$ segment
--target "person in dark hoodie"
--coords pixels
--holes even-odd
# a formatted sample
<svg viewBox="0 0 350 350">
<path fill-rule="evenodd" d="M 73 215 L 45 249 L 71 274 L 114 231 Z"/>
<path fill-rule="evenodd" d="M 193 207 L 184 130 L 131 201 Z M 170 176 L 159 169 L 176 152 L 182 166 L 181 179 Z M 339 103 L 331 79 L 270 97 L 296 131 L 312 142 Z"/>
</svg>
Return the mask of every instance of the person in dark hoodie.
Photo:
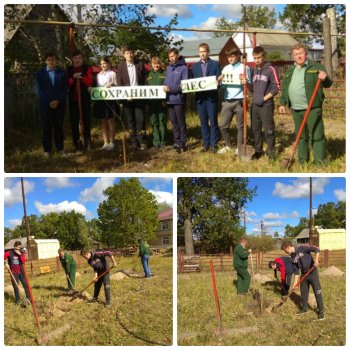
<svg viewBox="0 0 350 350">
<path fill-rule="evenodd" d="M 317 305 L 318 315 L 318 320 L 324 320 L 324 308 L 323 303 L 322 292 L 317 268 L 319 264 L 319 257 L 320 251 L 319 247 L 314 246 L 302 245 L 294 245 L 289 241 L 285 241 L 281 247 L 286 253 L 290 255 L 293 264 L 295 264 L 298 269 L 301 270 L 301 278 L 313 267 L 315 266 L 315 269 L 301 282 L 300 287 L 301 294 L 302 300 L 302 306 L 301 310 L 296 314 L 303 315 L 308 312 L 308 306 L 309 286 L 312 286 L 316 301 Z M 294 287 L 298 282 L 299 278 L 295 277 Z M 312 257 L 311 252 L 315 252 L 315 258 Z"/>
<path fill-rule="evenodd" d="M 170 118 L 173 128 L 174 143 L 173 147 L 176 152 L 181 153 L 185 151 L 187 147 L 187 127 L 185 117 L 185 107 L 184 109 L 185 99 L 181 89 L 181 80 L 189 79 L 189 70 L 183 57 L 179 55 L 179 51 L 175 48 L 171 48 L 168 52 L 168 56 L 170 64 L 167 68 L 164 83 L 164 91 L 168 94 L 166 99 Z"/>
<path fill-rule="evenodd" d="M 111 251 L 104 251 L 92 252 L 86 249 L 81 249 L 81 256 L 86 259 L 88 263 L 93 269 L 95 274 L 94 295 L 92 300 L 88 301 L 88 304 L 96 304 L 100 291 L 103 283 L 105 292 L 106 302 L 105 306 L 110 308 L 110 298 L 111 300 L 110 291 L 110 277 L 109 272 L 103 276 L 99 278 L 98 277 L 109 269 L 108 260 L 107 262 L 106 257 L 108 257 L 113 261 L 113 267 L 117 265 Z"/>
<path fill-rule="evenodd" d="M 272 261 L 269 262 L 269 268 L 272 268 L 274 271 L 276 279 L 277 277 L 277 272 L 279 271 L 281 275 L 282 293 L 283 295 L 287 295 L 289 291 L 291 284 L 292 279 L 292 275 L 298 276 L 299 275 L 299 271 L 296 265 L 292 263 L 291 258 L 288 256 L 283 256 L 277 258 Z"/>
<path fill-rule="evenodd" d="M 263 47 L 257 45 L 253 50 L 253 56 L 255 64 L 252 74 L 252 85 L 249 86 L 253 94 L 251 116 L 252 114 L 252 130 L 254 138 L 255 150 L 254 159 L 259 159 L 263 154 L 263 146 L 262 129 L 264 129 L 266 142 L 267 142 L 267 154 L 269 159 L 274 159 L 275 155 L 275 134 L 274 111 L 274 96 L 277 95 L 280 89 L 280 85 L 276 70 L 269 62 L 265 62 L 265 57 L 266 53 Z"/>
</svg>

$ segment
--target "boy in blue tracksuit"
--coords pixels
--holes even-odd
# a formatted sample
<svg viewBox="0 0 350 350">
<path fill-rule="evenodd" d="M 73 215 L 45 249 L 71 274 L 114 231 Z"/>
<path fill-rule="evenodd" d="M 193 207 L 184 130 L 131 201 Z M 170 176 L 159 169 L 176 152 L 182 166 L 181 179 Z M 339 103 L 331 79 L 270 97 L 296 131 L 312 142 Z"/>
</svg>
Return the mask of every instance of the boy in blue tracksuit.
<svg viewBox="0 0 350 350">
<path fill-rule="evenodd" d="M 201 152 L 205 152 L 209 150 L 216 152 L 217 148 L 219 130 L 218 127 L 218 119 L 217 115 L 218 105 L 218 90 L 211 90 L 205 91 L 196 92 L 195 99 L 197 110 L 200 119 L 203 144 Z M 193 78 L 198 78 L 210 76 L 215 76 L 217 80 L 220 75 L 220 66 L 218 62 L 210 59 L 209 55 L 210 51 L 208 44 L 204 43 L 201 43 L 198 48 L 200 61 L 195 63 L 192 67 L 192 72 Z"/>
<path fill-rule="evenodd" d="M 252 107 L 252 129 L 254 138 L 255 150 L 254 158 L 259 159 L 263 154 L 263 146 L 262 129 L 264 129 L 266 142 L 267 142 L 267 154 L 270 160 L 275 158 L 275 134 L 274 111 L 274 96 L 277 95 L 280 89 L 280 85 L 276 70 L 269 62 L 265 62 L 265 57 L 266 53 L 263 47 L 257 45 L 253 50 L 254 61 L 256 66 L 252 73 L 252 84 L 251 88 L 253 92 Z"/>
<path fill-rule="evenodd" d="M 176 152 L 181 153 L 185 151 L 187 146 L 187 127 L 185 117 L 185 108 L 184 110 L 185 99 L 181 89 L 181 80 L 188 79 L 189 75 L 188 68 L 183 57 L 179 55 L 179 51 L 175 48 L 171 48 L 168 52 L 168 56 L 170 64 L 167 68 L 164 83 L 164 90 L 167 94 L 166 100 L 169 111 L 170 119 L 173 127 L 174 143 L 173 147 Z"/>
</svg>

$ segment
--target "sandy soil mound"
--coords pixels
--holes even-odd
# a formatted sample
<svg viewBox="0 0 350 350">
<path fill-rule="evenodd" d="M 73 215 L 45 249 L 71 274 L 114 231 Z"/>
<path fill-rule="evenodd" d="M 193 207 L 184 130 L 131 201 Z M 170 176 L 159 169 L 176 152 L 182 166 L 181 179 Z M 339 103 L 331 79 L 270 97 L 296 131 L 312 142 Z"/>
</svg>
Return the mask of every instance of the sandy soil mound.
<svg viewBox="0 0 350 350">
<path fill-rule="evenodd" d="M 121 280 L 125 278 L 127 278 L 126 274 L 125 274 L 122 272 L 119 272 L 112 274 L 110 277 L 111 280 Z"/>
<path fill-rule="evenodd" d="M 9 296 L 9 297 L 13 298 L 15 297 L 14 294 L 13 286 L 11 285 L 7 285 L 4 287 L 4 291 L 5 295 Z M 21 296 L 26 294 L 25 293 L 23 287 L 20 285 L 19 284 L 19 288 Z"/>
<path fill-rule="evenodd" d="M 321 272 L 320 273 L 321 276 L 343 276 L 344 274 L 344 272 L 339 269 L 338 268 L 334 266 L 330 266 L 325 270 Z"/>
<path fill-rule="evenodd" d="M 255 274 L 254 276 L 256 281 L 261 283 L 265 283 L 271 281 L 272 281 L 272 279 L 264 275 L 260 274 Z"/>
</svg>

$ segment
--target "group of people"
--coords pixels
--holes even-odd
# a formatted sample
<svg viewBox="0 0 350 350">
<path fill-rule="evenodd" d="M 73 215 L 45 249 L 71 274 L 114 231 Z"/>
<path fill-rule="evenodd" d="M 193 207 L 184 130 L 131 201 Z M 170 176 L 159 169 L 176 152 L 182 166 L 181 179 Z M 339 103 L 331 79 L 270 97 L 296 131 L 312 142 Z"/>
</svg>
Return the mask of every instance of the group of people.
<svg viewBox="0 0 350 350">
<path fill-rule="evenodd" d="M 110 258 L 112 262 L 112 267 L 116 266 L 117 264 L 111 251 L 92 251 L 88 249 L 82 249 L 80 254 L 88 263 L 93 269 L 94 273 L 94 294 L 92 299 L 88 300 L 88 304 L 94 304 L 98 303 L 98 297 L 103 283 L 106 301 L 105 306 L 110 308 L 111 302 L 109 264 L 106 258 Z M 8 269 L 10 274 L 15 296 L 15 304 L 21 304 L 21 298 L 19 286 L 20 281 L 25 291 L 26 298 L 25 303 L 30 305 L 31 299 L 25 274 L 24 266 L 26 259 L 26 249 L 22 247 L 21 241 L 15 241 L 13 249 L 7 250 L 4 255 L 5 265 Z M 66 275 L 67 283 L 68 292 L 76 292 L 75 288 L 77 264 L 73 256 L 68 253 L 62 248 L 58 249 L 59 260 Z M 147 242 L 139 239 L 139 257 L 144 270 L 144 278 L 151 278 L 152 274 L 150 270 L 149 263 L 151 252 L 150 248 Z"/>
<path fill-rule="evenodd" d="M 324 128 L 322 119 L 323 87 L 331 87 L 332 81 L 322 65 L 308 59 L 306 45 L 298 44 L 291 48 L 295 63 L 286 71 L 281 88 L 276 69 L 266 59 L 266 51 L 260 46 L 253 48 L 254 68 L 250 69 L 238 48 L 231 49 L 227 53 L 228 64 L 222 70 L 218 62 L 211 59 L 209 45 L 202 42 L 198 48 L 199 61 L 194 63 L 190 69 L 176 47 L 168 50 L 169 63 L 165 71 L 160 58 L 156 56 L 151 58 L 152 69 L 147 73 L 144 63 L 135 59 L 134 48 L 126 47 L 123 51 L 124 61 L 117 67 L 117 73 L 112 70 L 108 57 L 102 57 L 99 62 L 101 70 L 97 75 L 94 83 L 92 68 L 84 63 L 84 57 L 81 51 L 74 52 L 71 59 L 71 66 L 65 71 L 57 66 L 57 55 L 49 52 L 45 57 L 46 66 L 36 73 L 36 88 L 39 98 L 43 129 L 43 146 L 46 157 L 52 152 L 52 129 L 57 153 L 64 154 L 63 135 L 63 122 L 66 96 L 68 92 L 72 139 L 75 150 L 89 149 L 91 144 L 91 102 L 89 90 L 93 85 L 99 87 L 153 85 L 162 86 L 167 95 L 165 100 L 159 99 L 146 101 L 142 99 L 112 100 L 100 100 L 94 102 L 93 115 L 101 121 L 103 140 L 102 149 L 111 150 L 115 148 L 115 117 L 121 115 L 120 101 L 130 134 L 131 149 L 141 151 L 147 149 L 145 107 L 148 103 L 152 127 L 153 145 L 156 149 L 161 149 L 169 142 L 167 134 L 167 115 L 169 115 L 173 132 L 173 149 L 180 153 L 187 151 L 187 126 L 185 112 L 186 99 L 181 86 L 181 81 L 192 78 L 215 77 L 218 89 L 195 92 L 195 103 L 201 126 L 202 144 L 201 152 L 209 151 L 221 154 L 229 152 L 238 154 L 238 147 L 243 144 L 244 127 L 243 116 L 246 105 L 245 86 L 252 93 L 251 124 L 255 151 L 254 158 L 259 159 L 263 154 L 263 129 L 267 145 L 267 157 L 273 160 L 276 154 L 275 144 L 274 97 L 281 91 L 279 112 L 285 114 L 287 106 L 291 110 L 297 134 L 318 78 L 322 81 L 299 143 L 299 161 L 303 163 L 309 160 L 308 147 L 310 138 L 315 162 L 324 162 L 326 155 Z M 237 137 L 236 143 L 231 139 L 230 126 L 234 115 L 236 119 Z M 219 105 L 218 88 L 224 88 L 224 99 L 221 106 L 220 121 L 218 117 Z M 235 78 L 232 84 L 222 84 L 226 73 Z M 219 149 L 219 130 L 225 145 Z"/>
<path fill-rule="evenodd" d="M 308 305 L 309 289 L 311 284 L 316 299 L 318 316 L 318 320 L 324 320 L 324 308 L 321 287 L 318 274 L 319 257 L 320 251 L 319 247 L 308 245 L 294 245 L 289 241 L 284 241 L 281 248 L 288 255 L 279 257 L 274 260 L 269 262 L 269 267 L 275 271 L 275 276 L 278 280 L 277 273 L 279 270 L 281 277 L 280 283 L 283 295 L 288 295 L 291 287 L 293 291 L 299 284 L 299 276 L 301 281 L 300 285 L 301 299 L 301 308 L 297 314 L 302 316 L 309 311 Z M 234 250 L 233 266 L 237 273 L 237 293 L 240 295 L 248 295 L 251 277 L 248 271 L 248 257 L 252 254 L 252 250 L 247 248 L 247 239 L 242 237 Z M 313 259 L 311 252 L 316 253 Z M 294 273 L 294 280 L 292 286 L 292 277 Z"/>
</svg>

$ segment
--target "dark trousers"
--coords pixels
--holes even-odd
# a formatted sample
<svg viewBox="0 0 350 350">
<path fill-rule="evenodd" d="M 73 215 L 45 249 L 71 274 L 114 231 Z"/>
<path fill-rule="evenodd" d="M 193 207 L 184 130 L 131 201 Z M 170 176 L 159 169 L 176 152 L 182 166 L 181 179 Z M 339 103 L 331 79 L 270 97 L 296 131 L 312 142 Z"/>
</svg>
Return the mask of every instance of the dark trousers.
<svg viewBox="0 0 350 350">
<path fill-rule="evenodd" d="M 273 157 L 275 154 L 275 134 L 274 111 L 274 105 L 270 104 L 259 106 L 253 104 L 252 109 L 252 129 L 254 137 L 255 149 L 257 153 L 263 153 L 263 146 L 262 129 L 264 129 L 266 142 L 267 142 L 267 153 L 269 157 Z"/>
<path fill-rule="evenodd" d="M 220 116 L 220 125 L 219 125 L 221 133 L 227 147 L 232 147 L 232 143 L 230 139 L 229 128 L 233 118 L 236 114 L 237 142 L 237 146 L 243 144 L 244 132 L 243 109 L 243 99 L 238 99 L 233 101 L 223 101 Z"/>
<path fill-rule="evenodd" d="M 247 293 L 249 289 L 250 281 L 251 278 L 247 268 L 236 268 L 235 266 L 235 270 L 237 271 L 237 292 L 238 294 Z"/>
<path fill-rule="evenodd" d="M 287 295 L 289 291 L 291 284 L 292 277 L 293 273 L 286 273 L 285 279 L 286 277 L 286 279 L 282 286 L 282 291 L 284 295 Z"/>
<path fill-rule="evenodd" d="M 178 145 L 181 147 L 185 147 L 187 143 L 187 127 L 185 118 L 185 114 L 184 105 L 182 104 L 178 104 L 174 105 L 168 104 L 169 115 L 173 128 L 174 144 Z"/>
<path fill-rule="evenodd" d="M 204 148 L 214 147 L 217 145 L 218 139 L 218 135 L 219 131 L 218 127 L 217 106 L 217 102 L 206 99 L 204 99 L 196 102 L 197 111 L 200 119 L 201 127 L 201 131 Z"/>
<path fill-rule="evenodd" d="M 79 126 L 80 120 L 78 102 L 71 100 L 69 102 L 70 118 L 71 122 L 72 138 L 73 143 L 76 148 L 79 148 L 79 141 L 80 135 Z M 83 131 L 84 143 L 84 147 L 87 148 L 91 143 L 91 130 L 90 119 L 91 115 L 90 104 L 90 99 L 81 99 L 82 109 L 82 113 L 83 125 L 84 133 Z"/>
<path fill-rule="evenodd" d="M 94 299 L 97 300 L 103 283 L 104 286 L 104 290 L 105 292 L 106 302 L 109 303 L 110 301 L 110 276 L 108 272 L 107 274 L 106 274 L 95 282 L 94 289 Z"/>
<path fill-rule="evenodd" d="M 298 158 L 300 163 L 303 163 L 309 160 L 309 153 L 308 151 L 309 139 L 311 139 L 311 145 L 313 150 L 314 160 L 317 163 L 321 163 L 325 160 L 326 156 L 326 147 L 324 130 L 324 126 L 322 116 L 322 108 L 313 108 L 310 112 L 299 142 L 298 145 Z M 297 134 L 300 128 L 305 112 L 305 110 L 292 110 L 292 113 L 295 126 L 295 133 Z"/>
<path fill-rule="evenodd" d="M 40 113 L 42 121 L 42 141 L 44 152 L 52 152 L 52 131 L 54 135 L 54 141 L 57 152 L 62 151 L 64 147 L 64 135 L 63 131 L 64 113 L 64 107 L 60 107 L 55 109 L 49 108 L 44 110 L 40 110 Z"/>
<path fill-rule="evenodd" d="M 319 312 L 323 312 L 324 310 L 321 287 L 319 279 L 318 272 L 317 268 L 312 271 L 300 285 L 301 294 L 302 300 L 302 309 L 307 310 L 308 308 L 308 304 L 309 288 L 310 284 L 312 286 L 316 301 L 318 310 Z"/>
<path fill-rule="evenodd" d="M 141 144 L 145 144 L 146 140 L 145 114 L 144 109 L 144 101 L 126 101 L 123 105 L 124 109 L 125 117 L 127 121 L 130 132 L 130 141 L 133 146 L 137 146 Z"/>
<path fill-rule="evenodd" d="M 26 282 L 25 277 L 23 274 L 14 274 L 14 277 L 17 283 L 18 286 L 20 281 L 25 291 L 26 297 L 26 298 L 30 300 L 30 295 L 28 287 Z M 20 299 L 20 294 L 19 290 L 13 280 L 11 279 L 14 290 L 16 302 L 19 302 L 21 298 Z"/>
</svg>

